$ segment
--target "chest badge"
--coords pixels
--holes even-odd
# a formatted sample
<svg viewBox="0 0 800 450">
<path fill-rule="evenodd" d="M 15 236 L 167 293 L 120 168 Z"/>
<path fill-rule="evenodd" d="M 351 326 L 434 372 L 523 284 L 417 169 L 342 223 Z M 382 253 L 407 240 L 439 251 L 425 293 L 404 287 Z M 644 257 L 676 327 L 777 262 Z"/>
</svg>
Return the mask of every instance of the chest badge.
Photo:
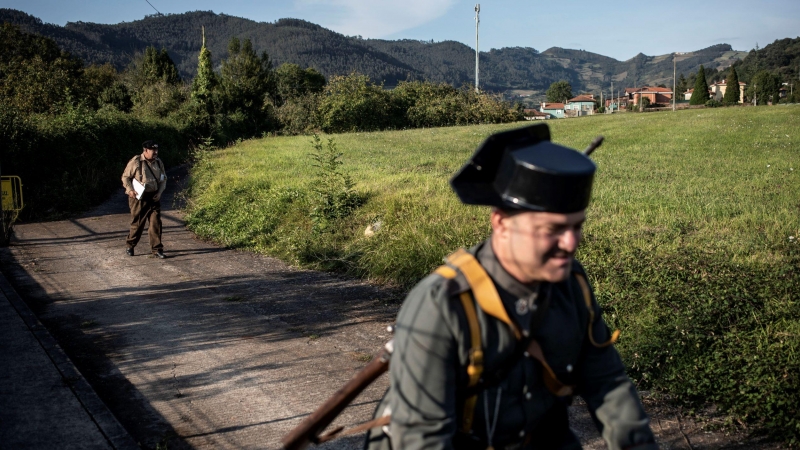
<svg viewBox="0 0 800 450">
<path fill-rule="evenodd" d="M 516 311 L 518 315 L 524 315 L 528 313 L 529 311 L 528 301 L 525 299 L 518 299 L 516 302 L 515 307 L 516 305 Z"/>
</svg>

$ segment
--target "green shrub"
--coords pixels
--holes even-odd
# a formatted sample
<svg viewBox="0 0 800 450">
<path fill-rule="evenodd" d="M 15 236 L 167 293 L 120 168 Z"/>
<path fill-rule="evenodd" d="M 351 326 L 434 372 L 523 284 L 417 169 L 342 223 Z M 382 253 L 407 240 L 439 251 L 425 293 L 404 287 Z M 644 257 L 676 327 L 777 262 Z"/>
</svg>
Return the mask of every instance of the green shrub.
<svg viewBox="0 0 800 450">
<path fill-rule="evenodd" d="M 181 130 L 176 124 L 165 121 L 137 119 L 112 109 L 93 111 L 81 106 L 68 108 L 61 115 L 25 115 L 0 102 L 0 138 L 6 146 L 3 159 L 3 172 L 20 176 L 23 183 L 26 206 L 23 211 L 24 217 L 45 217 L 81 211 L 106 199 L 115 188 L 121 189 L 120 176 L 128 160 L 141 151 L 141 142 L 148 139 L 158 140 L 163 146 L 159 156 L 168 167 L 182 162 L 186 158 L 188 143 Z"/>
<path fill-rule="evenodd" d="M 714 108 L 722 106 L 722 103 L 714 99 L 709 99 L 709 100 L 705 102 L 705 106 L 710 108 Z"/>
<path fill-rule="evenodd" d="M 372 131 L 390 128 L 394 125 L 393 119 L 398 113 L 390 93 L 378 85 L 372 84 L 367 76 L 354 73 L 347 76 L 338 76 L 332 77 L 322 93 L 319 106 L 320 126 L 325 132 L 334 133 L 353 131 Z"/>
<path fill-rule="evenodd" d="M 314 229 L 318 231 L 325 230 L 333 221 L 350 216 L 363 202 L 362 197 L 354 190 L 355 184 L 349 175 L 341 171 L 343 153 L 338 150 L 333 139 L 328 139 L 327 145 L 323 146 L 321 139 L 315 134 L 312 142 L 315 151 L 311 153 L 312 165 L 316 170 L 316 176 L 311 188 L 312 196 L 311 200 L 312 206 L 310 216 L 314 225 Z"/>
<path fill-rule="evenodd" d="M 311 93 L 300 97 L 291 98 L 285 101 L 280 107 L 276 108 L 276 117 L 284 133 L 291 134 L 300 134 L 311 131 L 320 127 L 317 111 L 319 104 L 319 95 Z"/>
</svg>

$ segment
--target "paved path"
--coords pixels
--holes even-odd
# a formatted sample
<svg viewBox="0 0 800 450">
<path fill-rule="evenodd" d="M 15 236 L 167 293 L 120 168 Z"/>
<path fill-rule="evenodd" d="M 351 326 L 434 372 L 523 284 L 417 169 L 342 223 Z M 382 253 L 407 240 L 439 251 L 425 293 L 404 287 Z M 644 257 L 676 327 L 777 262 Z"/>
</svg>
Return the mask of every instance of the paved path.
<svg viewBox="0 0 800 450">
<path fill-rule="evenodd" d="M 16 225 L 13 245 L 2 252 L 3 267 L 44 324 L 50 329 L 122 423 L 143 446 L 153 448 L 164 442 L 171 448 L 279 448 L 279 438 L 346 381 L 388 337 L 384 327 L 391 322 L 396 306 L 385 307 L 384 293 L 371 286 L 320 273 L 291 269 L 275 259 L 224 249 L 195 239 L 184 227 L 179 212 L 167 207 L 164 213 L 164 240 L 168 260 L 150 258 L 146 234 L 137 248 L 138 256 L 125 256 L 126 200 L 120 195 L 86 216 L 70 220 Z M 344 424 L 368 417 L 386 386 L 385 377 L 368 390 L 340 419 Z M 328 448 L 358 448 L 359 438 L 340 441 Z"/>
<path fill-rule="evenodd" d="M 129 450 L 139 448 L 134 441 L 111 413 L 31 311 L 13 289 L 4 276 L 0 273 L 0 368 L 0 437 L 0 448 L 69 449 L 106 449 Z"/>
<path fill-rule="evenodd" d="M 226 249 L 199 240 L 185 229 L 180 211 L 168 207 L 163 211 L 166 261 L 150 258 L 146 234 L 133 257 L 126 257 L 124 242 L 128 219 L 126 199 L 120 194 L 82 217 L 64 221 L 18 224 L 12 246 L 0 250 L 3 271 L 124 427 L 142 447 L 230 449 L 280 448 L 279 439 L 362 367 L 368 358 L 389 338 L 385 330 L 397 313 L 397 293 L 333 275 L 294 269 L 274 259 Z M 701 441 L 709 442 L 695 425 L 664 416 L 655 427 L 665 448 L 723 448 L 718 445 L 696 445 Z M 387 384 L 385 375 L 348 408 L 336 423 L 351 424 L 368 419 Z M 604 448 L 584 409 L 573 408 L 573 424 L 587 448 Z M 44 375 L 29 389 L 69 397 L 69 388 L 61 387 L 58 375 L 48 381 Z M 0 416 L 4 434 L 10 429 L 7 424 L 28 421 L 25 411 L 13 410 Z M 322 448 L 353 449 L 361 447 L 361 436 L 332 442 Z M 89 432 L 77 448 L 103 448 L 103 439 L 96 439 L 98 447 L 89 446 Z M 78 419 L 81 407 L 72 405 L 61 413 Z M 172 196 L 168 190 L 162 203 L 172 205 Z M 3 321 L 10 313 L 3 302 Z M 30 341 L 19 348 L 36 347 Z M 8 323 L 19 331 L 23 325 Z M 25 448 L 50 448 L 33 445 Z"/>
</svg>

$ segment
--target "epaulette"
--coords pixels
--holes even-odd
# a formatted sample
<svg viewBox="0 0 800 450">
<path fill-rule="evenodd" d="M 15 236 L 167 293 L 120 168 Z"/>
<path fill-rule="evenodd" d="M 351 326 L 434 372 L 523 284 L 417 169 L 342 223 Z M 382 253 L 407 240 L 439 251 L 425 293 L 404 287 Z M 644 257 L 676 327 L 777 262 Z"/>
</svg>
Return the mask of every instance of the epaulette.
<svg viewBox="0 0 800 450">
<path fill-rule="evenodd" d="M 449 297 L 457 296 L 470 290 L 469 284 L 466 278 L 462 273 L 455 271 L 455 275 L 451 276 L 451 273 L 442 273 L 451 267 L 444 265 L 437 269 L 434 273 L 444 278 L 444 287 L 445 291 Z"/>
</svg>

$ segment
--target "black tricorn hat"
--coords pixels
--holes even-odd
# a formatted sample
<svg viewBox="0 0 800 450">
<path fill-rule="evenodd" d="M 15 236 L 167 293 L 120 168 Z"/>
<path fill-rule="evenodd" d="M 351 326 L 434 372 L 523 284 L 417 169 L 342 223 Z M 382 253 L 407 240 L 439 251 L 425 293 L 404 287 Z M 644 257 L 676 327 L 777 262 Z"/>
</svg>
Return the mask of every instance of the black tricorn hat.
<svg viewBox="0 0 800 450">
<path fill-rule="evenodd" d="M 149 149 L 158 149 L 159 147 L 158 143 L 156 141 L 152 140 L 147 140 L 142 143 L 142 148 Z"/>
<path fill-rule="evenodd" d="M 584 153 L 550 142 L 550 133 L 546 124 L 539 124 L 499 133 L 490 136 L 481 144 L 473 156 L 450 180 L 450 184 L 464 204 L 495 206 L 504 209 L 570 213 L 584 210 L 589 204 L 596 165 Z M 598 140 L 594 145 L 600 145 Z"/>
</svg>

